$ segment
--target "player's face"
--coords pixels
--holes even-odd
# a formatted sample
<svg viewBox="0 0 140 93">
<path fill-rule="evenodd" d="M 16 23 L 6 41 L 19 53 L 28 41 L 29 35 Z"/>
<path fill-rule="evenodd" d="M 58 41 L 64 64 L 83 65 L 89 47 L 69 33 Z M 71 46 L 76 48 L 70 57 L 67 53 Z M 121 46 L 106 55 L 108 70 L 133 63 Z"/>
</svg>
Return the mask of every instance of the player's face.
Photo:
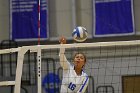
<svg viewBox="0 0 140 93">
<path fill-rule="evenodd" d="M 74 58 L 74 65 L 78 68 L 82 68 L 85 64 L 85 56 L 82 54 L 76 54 Z"/>
</svg>

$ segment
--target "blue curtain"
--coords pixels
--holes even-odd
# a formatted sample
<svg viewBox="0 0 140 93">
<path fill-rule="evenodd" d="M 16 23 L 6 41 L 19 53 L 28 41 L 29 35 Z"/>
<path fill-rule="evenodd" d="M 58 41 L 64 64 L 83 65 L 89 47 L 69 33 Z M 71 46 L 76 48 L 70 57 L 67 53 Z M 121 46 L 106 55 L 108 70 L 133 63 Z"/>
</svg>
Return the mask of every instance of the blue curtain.
<svg viewBox="0 0 140 93">
<path fill-rule="evenodd" d="M 13 0 L 11 5 L 12 7 L 11 11 L 12 15 L 12 38 L 13 40 L 18 39 L 37 39 L 38 37 L 38 0 L 24 0 L 26 1 L 20 0 Z M 40 34 L 40 38 L 47 38 L 47 7 L 46 9 L 47 5 L 46 2 L 41 2 L 41 9 L 40 13 L 41 11 L 40 30 L 41 28 Z"/>
<path fill-rule="evenodd" d="M 133 17 L 133 13 L 132 9 L 133 11 L 132 2 L 134 0 L 95 0 L 95 28 L 94 35 L 97 36 L 103 37 L 104 36 L 111 36 L 115 35 L 113 36 L 122 35 L 129 35 L 134 34 Z"/>
</svg>

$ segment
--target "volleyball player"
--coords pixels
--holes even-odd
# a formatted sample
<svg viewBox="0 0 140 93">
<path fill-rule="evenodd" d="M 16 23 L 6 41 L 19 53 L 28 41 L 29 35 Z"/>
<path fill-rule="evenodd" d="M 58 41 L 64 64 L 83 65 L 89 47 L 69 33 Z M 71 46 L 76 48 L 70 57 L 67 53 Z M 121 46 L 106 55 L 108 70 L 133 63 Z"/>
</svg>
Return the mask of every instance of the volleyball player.
<svg viewBox="0 0 140 93">
<path fill-rule="evenodd" d="M 65 54 L 65 48 L 60 48 L 60 55 L 59 53 L 60 59 L 60 65 L 62 66 L 63 70 L 63 77 L 61 87 L 60 93 L 85 93 L 86 89 L 88 85 L 89 81 L 88 75 L 83 71 L 83 67 L 85 66 L 86 62 L 86 56 L 82 53 L 76 53 L 74 57 L 73 62 L 74 65 L 71 65 L 66 58 L 64 52 Z M 66 39 L 63 37 L 61 37 L 60 40 L 59 39 L 61 45 L 66 44 Z"/>
</svg>

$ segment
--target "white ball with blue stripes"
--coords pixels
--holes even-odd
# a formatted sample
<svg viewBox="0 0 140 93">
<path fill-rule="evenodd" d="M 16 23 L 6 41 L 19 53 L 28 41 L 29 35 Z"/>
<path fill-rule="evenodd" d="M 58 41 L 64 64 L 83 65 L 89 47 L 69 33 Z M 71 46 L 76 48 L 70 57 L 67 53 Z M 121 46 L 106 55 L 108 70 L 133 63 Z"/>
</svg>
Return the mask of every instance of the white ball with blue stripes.
<svg viewBox="0 0 140 93">
<path fill-rule="evenodd" d="M 73 39 L 78 42 L 83 42 L 87 39 L 88 35 L 88 33 L 86 29 L 86 28 L 79 26 L 77 27 L 73 30 L 72 35 Z"/>
</svg>

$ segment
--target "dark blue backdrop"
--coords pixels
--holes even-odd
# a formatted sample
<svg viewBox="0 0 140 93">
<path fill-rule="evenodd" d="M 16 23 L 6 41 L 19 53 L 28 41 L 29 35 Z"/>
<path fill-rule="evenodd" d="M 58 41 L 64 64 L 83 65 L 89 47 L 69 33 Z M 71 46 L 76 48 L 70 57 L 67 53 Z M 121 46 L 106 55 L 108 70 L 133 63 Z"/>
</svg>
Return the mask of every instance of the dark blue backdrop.
<svg viewBox="0 0 140 93">
<path fill-rule="evenodd" d="M 37 39 L 38 37 L 38 0 L 24 0 L 26 1 L 20 0 L 12 0 L 11 4 L 12 8 L 11 7 L 12 18 L 11 16 L 12 20 L 12 38 L 13 40 L 18 39 Z M 43 1 L 48 1 L 46 0 L 41 0 L 41 19 L 40 30 L 41 28 L 40 33 L 40 37 L 43 38 L 47 38 L 47 19 L 48 21 L 47 16 L 47 3 Z"/>
<path fill-rule="evenodd" d="M 132 13 L 133 8 L 132 1 L 134 0 L 95 0 L 95 28 L 94 35 L 97 36 L 103 37 L 104 36 L 108 36 L 115 35 L 113 36 L 122 35 L 127 35 L 134 34 L 133 19 L 133 13 Z"/>
</svg>

